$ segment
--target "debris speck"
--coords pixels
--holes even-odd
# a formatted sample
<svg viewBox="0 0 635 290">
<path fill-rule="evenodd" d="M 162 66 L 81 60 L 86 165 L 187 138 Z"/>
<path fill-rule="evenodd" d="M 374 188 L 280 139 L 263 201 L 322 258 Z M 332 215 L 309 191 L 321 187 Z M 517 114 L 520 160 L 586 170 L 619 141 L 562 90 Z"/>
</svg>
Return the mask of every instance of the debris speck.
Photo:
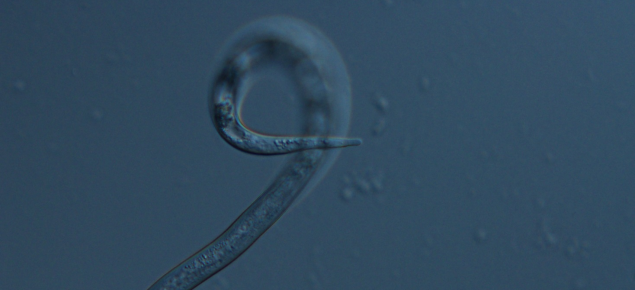
<svg viewBox="0 0 635 290">
<path fill-rule="evenodd" d="M 372 134 L 376 136 L 379 136 L 383 134 L 386 128 L 386 119 L 382 117 L 378 120 L 377 120 L 372 129 Z"/>
<path fill-rule="evenodd" d="M 380 93 L 376 93 L 378 94 L 375 94 L 375 106 L 378 111 L 382 114 L 386 114 L 388 110 L 389 106 L 389 102 L 387 98 L 381 94 Z"/>
<path fill-rule="evenodd" d="M 349 201 L 358 196 L 368 196 L 377 195 L 383 191 L 385 187 L 384 182 L 384 174 L 382 171 L 371 169 L 369 168 L 362 172 L 353 171 L 347 174 L 343 179 L 345 185 L 340 192 L 340 198 L 344 201 Z"/>
<path fill-rule="evenodd" d="M 345 187 L 341 192 L 341 198 L 345 201 L 351 201 L 354 196 L 354 190 L 350 187 Z"/>
</svg>

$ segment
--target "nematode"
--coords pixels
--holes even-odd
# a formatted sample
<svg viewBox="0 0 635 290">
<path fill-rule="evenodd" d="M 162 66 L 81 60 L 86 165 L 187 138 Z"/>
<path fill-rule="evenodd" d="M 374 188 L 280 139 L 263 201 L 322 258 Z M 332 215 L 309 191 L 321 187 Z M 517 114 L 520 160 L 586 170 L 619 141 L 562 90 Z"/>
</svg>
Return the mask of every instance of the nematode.
<svg viewBox="0 0 635 290">
<path fill-rule="evenodd" d="M 209 108 L 215 128 L 225 141 L 237 149 L 251 154 L 270 155 L 293 153 L 269 186 L 219 237 L 172 269 L 151 286 L 148 290 L 171 289 L 192 289 L 226 267 L 243 253 L 266 231 L 278 220 L 300 195 L 310 191 L 328 170 L 340 152 L 333 148 L 360 145 L 362 140 L 334 136 L 345 136 L 348 130 L 351 107 L 351 93 L 349 77 L 340 54 L 330 40 L 315 27 L 293 18 L 279 16 L 258 20 L 237 31 L 228 41 L 217 57 L 209 100 Z M 300 99 L 303 121 L 303 136 L 275 136 L 260 134 L 245 127 L 241 121 L 240 110 L 244 98 L 253 84 L 261 77 L 263 69 L 278 69 L 291 80 Z"/>
</svg>

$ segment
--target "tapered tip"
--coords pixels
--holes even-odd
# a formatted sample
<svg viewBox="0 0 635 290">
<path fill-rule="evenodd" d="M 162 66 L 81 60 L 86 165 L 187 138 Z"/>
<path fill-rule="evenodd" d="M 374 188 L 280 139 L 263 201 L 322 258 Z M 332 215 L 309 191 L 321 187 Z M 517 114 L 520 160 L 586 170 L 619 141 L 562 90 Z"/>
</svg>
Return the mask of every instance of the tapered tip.
<svg viewBox="0 0 635 290">
<path fill-rule="evenodd" d="M 345 147 L 352 146 L 358 146 L 362 144 L 363 143 L 362 139 L 358 138 L 352 138 L 350 139 L 345 139 Z"/>
</svg>

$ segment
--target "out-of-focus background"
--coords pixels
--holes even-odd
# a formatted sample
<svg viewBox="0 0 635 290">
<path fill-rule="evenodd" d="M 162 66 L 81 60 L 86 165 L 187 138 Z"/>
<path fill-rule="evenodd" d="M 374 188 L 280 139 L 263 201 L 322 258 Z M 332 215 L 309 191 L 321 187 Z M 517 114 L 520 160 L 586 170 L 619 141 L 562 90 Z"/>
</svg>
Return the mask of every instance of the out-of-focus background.
<svg viewBox="0 0 635 290">
<path fill-rule="evenodd" d="M 236 151 L 219 138 L 210 121 L 206 103 L 215 52 L 237 28 L 260 17 L 282 14 L 300 18 L 320 28 L 337 45 L 348 66 L 354 93 L 350 135 L 364 139 L 364 146 L 342 150 L 339 160 L 307 199 L 292 210 L 239 259 L 199 289 L 635 289 L 635 1 L 460 1 L 384 0 L 362 1 L 218 1 L 1 1 L 0 14 L 0 289 L 145 289 L 162 274 L 217 236 L 259 195 L 285 157 L 256 157 Z M 297 106 L 284 87 L 259 83 L 248 99 L 243 112 L 248 125 L 269 133 L 294 133 Z"/>
</svg>

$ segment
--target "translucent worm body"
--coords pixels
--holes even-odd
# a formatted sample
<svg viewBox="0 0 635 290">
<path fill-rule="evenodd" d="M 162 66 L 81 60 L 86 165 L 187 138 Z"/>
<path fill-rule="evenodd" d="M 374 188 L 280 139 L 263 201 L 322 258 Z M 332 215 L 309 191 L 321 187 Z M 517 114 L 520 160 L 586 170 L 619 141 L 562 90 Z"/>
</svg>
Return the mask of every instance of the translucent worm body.
<svg viewBox="0 0 635 290">
<path fill-rule="evenodd" d="M 293 153 L 269 186 L 219 237 L 172 269 L 151 286 L 148 290 L 171 289 L 193 289 L 231 263 L 243 253 L 266 231 L 276 222 L 301 194 L 306 195 L 319 181 L 334 162 L 339 152 L 336 148 L 360 145 L 362 140 L 334 136 L 345 136 L 348 130 L 351 107 L 350 81 L 343 61 L 334 45 L 316 28 L 297 19 L 286 17 L 270 17 L 248 24 L 233 35 L 219 54 L 215 67 L 209 103 L 210 114 L 217 131 L 227 143 L 240 150 L 251 154 L 270 155 Z M 292 80 L 301 102 L 304 136 L 272 136 L 257 133 L 246 128 L 241 121 L 239 113 L 242 103 L 252 84 L 258 80 L 258 71 L 272 66 L 281 70 Z"/>
</svg>

